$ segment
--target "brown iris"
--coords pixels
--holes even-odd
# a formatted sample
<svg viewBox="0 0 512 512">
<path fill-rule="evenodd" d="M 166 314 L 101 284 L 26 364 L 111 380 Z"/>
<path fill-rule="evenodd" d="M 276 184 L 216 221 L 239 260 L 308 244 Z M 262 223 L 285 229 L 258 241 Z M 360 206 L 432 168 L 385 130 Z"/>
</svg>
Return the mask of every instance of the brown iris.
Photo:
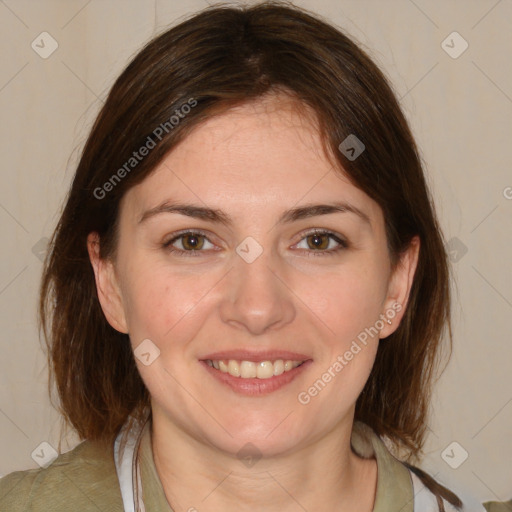
<svg viewBox="0 0 512 512">
<path fill-rule="evenodd" d="M 329 244 L 329 237 L 325 234 L 313 234 L 308 236 L 307 237 L 308 241 L 308 245 L 310 248 L 323 250 L 327 249 L 327 248 Z M 313 245 L 309 244 L 309 239 L 313 239 L 314 240 Z M 325 242 L 326 243 L 322 244 L 322 237 Z"/>
<path fill-rule="evenodd" d="M 186 234 L 182 236 L 182 242 L 184 249 L 189 250 L 198 250 L 202 248 L 204 243 L 204 236 L 199 234 Z"/>
</svg>

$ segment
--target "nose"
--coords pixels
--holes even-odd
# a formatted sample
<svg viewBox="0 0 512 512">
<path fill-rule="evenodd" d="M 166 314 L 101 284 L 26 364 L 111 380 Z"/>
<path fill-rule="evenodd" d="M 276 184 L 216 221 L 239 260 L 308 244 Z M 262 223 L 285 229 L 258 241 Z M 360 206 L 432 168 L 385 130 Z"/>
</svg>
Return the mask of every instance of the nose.
<svg viewBox="0 0 512 512">
<path fill-rule="evenodd" d="M 296 311 L 293 299 L 294 295 L 289 283 L 286 282 L 286 270 L 273 263 L 271 251 L 266 250 L 255 260 L 249 263 L 239 256 L 235 254 L 233 266 L 227 275 L 224 284 L 224 291 L 220 306 L 220 313 L 222 321 L 240 329 L 244 329 L 253 335 L 263 334 L 268 330 L 278 330 L 294 320 Z"/>
</svg>

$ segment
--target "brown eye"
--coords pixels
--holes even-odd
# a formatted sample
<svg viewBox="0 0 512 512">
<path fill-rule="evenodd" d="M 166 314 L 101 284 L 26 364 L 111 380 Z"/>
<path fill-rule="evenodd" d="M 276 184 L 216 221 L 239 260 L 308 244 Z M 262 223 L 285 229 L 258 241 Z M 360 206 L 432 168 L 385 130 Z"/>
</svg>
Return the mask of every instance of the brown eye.
<svg viewBox="0 0 512 512">
<path fill-rule="evenodd" d="M 185 231 L 187 232 L 182 232 L 176 235 L 171 239 L 163 244 L 163 247 L 170 252 L 180 256 L 180 255 L 187 256 L 196 256 L 206 252 L 205 249 L 210 249 L 214 247 L 206 235 L 195 231 Z"/>
<path fill-rule="evenodd" d="M 349 247 L 348 243 L 334 233 L 327 231 L 318 230 L 308 233 L 307 232 L 296 247 L 307 252 L 310 255 L 318 256 L 323 255 L 333 255 Z M 334 241 L 334 245 L 330 243 Z"/>
<path fill-rule="evenodd" d="M 307 236 L 306 239 L 308 240 L 308 246 L 312 249 L 328 250 L 329 242 L 329 237 L 325 234 L 313 234 Z"/>
<path fill-rule="evenodd" d="M 192 234 L 188 234 L 182 235 L 182 244 L 185 250 L 198 250 L 202 248 L 204 244 L 204 237 L 203 235 L 191 233 Z"/>
</svg>

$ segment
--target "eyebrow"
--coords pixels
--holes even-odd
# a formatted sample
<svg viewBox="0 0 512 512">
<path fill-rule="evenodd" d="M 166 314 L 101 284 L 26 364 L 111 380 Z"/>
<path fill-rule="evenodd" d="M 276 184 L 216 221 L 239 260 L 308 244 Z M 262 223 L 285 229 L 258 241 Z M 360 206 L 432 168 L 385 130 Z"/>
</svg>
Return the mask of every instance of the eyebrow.
<svg viewBox="0 0 512 512">
<path fill-rule="evenodd" d="M 192 204 L 183 203 L 168 201 L 165 202 L 144 212 L 139 219 L 139 224 L 156 215 L 164 213 L 170 213 L 179 214 L 198 219 L 212 222 L 222 224 L 229 227 L 233 225 L 232 218 L 220 209 L 210 208 Z M 357 216 L 371 227 L 371 222 L 369 216 L 364 212 L 358 208 L 346 202 L 336 202 L 327 204 L 309 204 L 287 210 L 280 217 L 277 223 L 282 224 L 288 224 L 300 220 L 312 217 L 336 213 L 351 213 Z"/>
</svg>

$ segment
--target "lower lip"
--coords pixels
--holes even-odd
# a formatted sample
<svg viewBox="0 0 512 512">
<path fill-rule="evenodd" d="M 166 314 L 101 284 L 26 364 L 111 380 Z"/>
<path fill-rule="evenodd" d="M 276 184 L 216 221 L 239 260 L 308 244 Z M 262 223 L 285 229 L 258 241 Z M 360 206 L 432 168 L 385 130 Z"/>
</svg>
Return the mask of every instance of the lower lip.
<svg viewBox="0 0 512 512">
<path fill-rule="evenodd" d="M 228 373 L 225 373 L 212 367 L 205 361 L 200 361 L 207 371 L 215 378 L 222 383 L 228 386 L 237 393 L 249 396 L 257 396 L 269 394 L 282 388 L 291 382 L 305 371 L 308 366 L 312 363 L 312 360 L 308 360 L 299 366 L 289 371 L 285 372 L 280 375 L 271 377 L 267 379 L 249 378 L 234 377 Z"/>
</svg>

